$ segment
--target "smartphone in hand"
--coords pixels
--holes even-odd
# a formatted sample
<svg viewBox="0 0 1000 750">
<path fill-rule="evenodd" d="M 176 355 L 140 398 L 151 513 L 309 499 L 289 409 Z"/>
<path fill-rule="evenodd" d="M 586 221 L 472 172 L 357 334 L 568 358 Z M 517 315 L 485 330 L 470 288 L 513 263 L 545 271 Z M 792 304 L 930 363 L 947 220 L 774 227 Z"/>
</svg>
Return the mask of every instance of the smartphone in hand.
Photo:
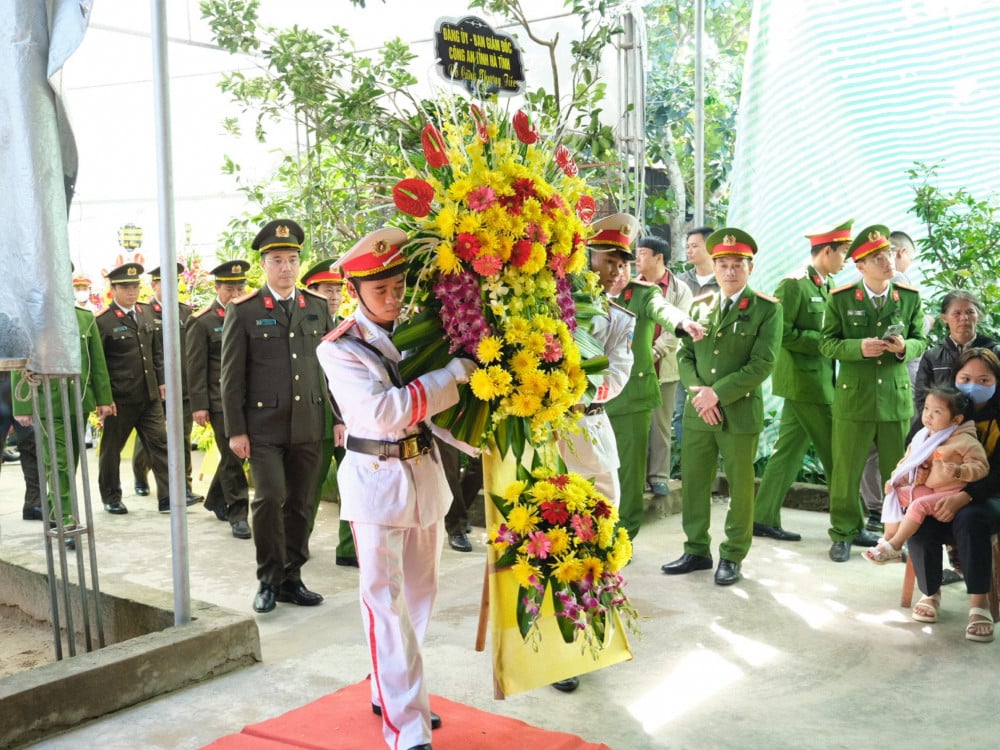
<svg viewBox="0 0 1000 750">
<path fill-rule="evenodd" d="M 882 337 L 882 341 L 887 341 L 896 336 L 900 336 L 903 334 L 904 326 L 898 323 L 889 325 Z"/>
</svg>

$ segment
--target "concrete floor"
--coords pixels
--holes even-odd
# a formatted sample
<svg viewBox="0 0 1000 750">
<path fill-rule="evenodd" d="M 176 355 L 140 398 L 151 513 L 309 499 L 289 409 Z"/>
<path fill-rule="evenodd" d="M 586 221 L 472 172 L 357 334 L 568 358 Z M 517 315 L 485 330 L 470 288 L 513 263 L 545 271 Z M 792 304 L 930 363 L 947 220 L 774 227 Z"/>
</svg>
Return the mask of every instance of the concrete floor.
<svg viewBox="0 0 1000 750">
<path fill-rule="evenodd" d="M 968 603 L 961 584 L 945 587 L 941 623 L 917 624 L 897 605 L 903 570 L 899 565 L 876 567 L 861 560 L 857 549 L 851 562 L 837 565 L 827 559 L 826 515 L 810 511 L 785 510 L 784 525 L 803 534 L 800 544 L 756 540 L 744 567 L 745 580 L 729 588 L 714 586 L 711 571 L 666 578 L 659 566 L 681 554 L 683 538 L 679 515 L 649 519 L 635 543 L 635 560 L 627 570 L 630 594 L 641 618 L 642 634 L 632 639 L 635 660 L 582 677 L 580 690 L 568 696 L 547 687 L 499 701 L 493 700 L 490 656 L 473 650 L 484 562 L 483 528 L 474 529 L 474 553 L 443 552 L 440 596 L 423 655 L 432 693 L 547 728 L 571 732 L 618 750 L 654 748 L 827 748 L 914 745 L 941 748 L 991 745 L 997 738 L 992 692 L 1000 681 L 1000 644 L 972 644 L 963 638 Z M 315 609 L 280 604 L 275 612 L 258 616 L 264 662 L 149 702 L 33 746 L 44 749 L 94 747 L 110 750 L 198 748 L 245 725 L 275 716 L 364 678 L 369 669 L 358 608 L 355 570 L 334 566 L 338 506 L 324 502 L 312 543 L 312 557 L 302 577 L 327 600 Z M 101 582 L 131 581 L 166 590 L 172 589 L 169 520 L 155 511 L 155 500 L 126 495 L 127 517 L 95 512 Z M 187 511 L 192 597 L 248 612 L 256 589 L 253 542 L 233 539 L 226 525 L 198 505 Z M 9 463 L 0 475 L 0 555 L 13 547 L 43 556 L 40 524 L 20 520 L 21 476 Z M 712 532 L 721 536 L 725 506 L 715 503 Z M 359 719 L 371 720 L 366 706 L 359 706 Z M 130 487 L 131 471 L 123 467 L 123 481 Z"/>
</svg>

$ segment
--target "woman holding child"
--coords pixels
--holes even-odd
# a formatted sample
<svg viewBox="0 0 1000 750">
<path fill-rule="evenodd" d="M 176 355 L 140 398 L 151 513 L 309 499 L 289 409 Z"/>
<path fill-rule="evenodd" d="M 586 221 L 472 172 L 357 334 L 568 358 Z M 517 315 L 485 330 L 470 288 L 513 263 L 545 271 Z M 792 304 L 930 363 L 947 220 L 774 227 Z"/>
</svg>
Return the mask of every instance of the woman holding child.
<svg viewBox="0 0 1000 750">
<path fill-rule="evenodd" d="M 969 622 L 966 629 L 966 639 L 979 642 L 991 642 L 994 638 L 994 624 L 988 608 L 987 598 L 991 583 L 992 561 L 991 536 L 1000 530 L 1000 394 L 996 391 L 1000 377 L 1000 360 L 991 349 L 970 347 L 958 355 L 953 366 L 955 387 L 967 395 L 973 402 L 972 418 L 975 422 L 977 436 L 989 459 L 990 471 L 984 478 L 969 482 L 964 489 L 937 499 L 933 513 L 927 517 L 908 543 L 908 550 L 915 569 L 918 586 L 924 595 L 913 608 L 912 618 L 921 622 L 937 622 L 941 600 L 942 566 L 941 545 L 955 540 L 970 600 Z"/>
</svg>

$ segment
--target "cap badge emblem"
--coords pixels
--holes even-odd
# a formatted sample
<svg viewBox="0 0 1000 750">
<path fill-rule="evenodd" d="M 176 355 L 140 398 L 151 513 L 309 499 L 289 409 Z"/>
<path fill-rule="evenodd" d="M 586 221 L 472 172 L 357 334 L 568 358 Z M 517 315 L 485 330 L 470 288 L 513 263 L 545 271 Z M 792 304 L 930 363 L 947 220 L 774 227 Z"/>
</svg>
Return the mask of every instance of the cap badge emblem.
<svg viewBox="0 0 1000 750">
<path fill-rule="evenodd" d="M 285 225 L 278 225 L 275 231 L 276 236 L 279 238 L 287 238 L 290 236 L 290 232 L 289 228 Z"/>
<path fill-rule="evenodd" d="M 723 245 L 731 246 L 736 244 L 736 240 L 735 236 L 731 235 L 726 235 L 723 240 Z"/>
</svg>

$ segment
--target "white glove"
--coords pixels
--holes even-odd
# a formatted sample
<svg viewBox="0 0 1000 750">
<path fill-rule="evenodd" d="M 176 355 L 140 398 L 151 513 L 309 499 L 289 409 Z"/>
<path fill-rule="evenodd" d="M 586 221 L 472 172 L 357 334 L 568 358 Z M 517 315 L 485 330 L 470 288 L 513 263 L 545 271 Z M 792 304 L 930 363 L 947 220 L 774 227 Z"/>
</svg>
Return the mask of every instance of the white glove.
<svg viewBox="0 0 1000 750">
<path fill-rule="evenodd" d="M 444 368 L 453 376 L 458 384 L 468 383 L 470 375 L 479 367 L 473 360 L 457 357 L 450 360 Z"/>
</svg>

